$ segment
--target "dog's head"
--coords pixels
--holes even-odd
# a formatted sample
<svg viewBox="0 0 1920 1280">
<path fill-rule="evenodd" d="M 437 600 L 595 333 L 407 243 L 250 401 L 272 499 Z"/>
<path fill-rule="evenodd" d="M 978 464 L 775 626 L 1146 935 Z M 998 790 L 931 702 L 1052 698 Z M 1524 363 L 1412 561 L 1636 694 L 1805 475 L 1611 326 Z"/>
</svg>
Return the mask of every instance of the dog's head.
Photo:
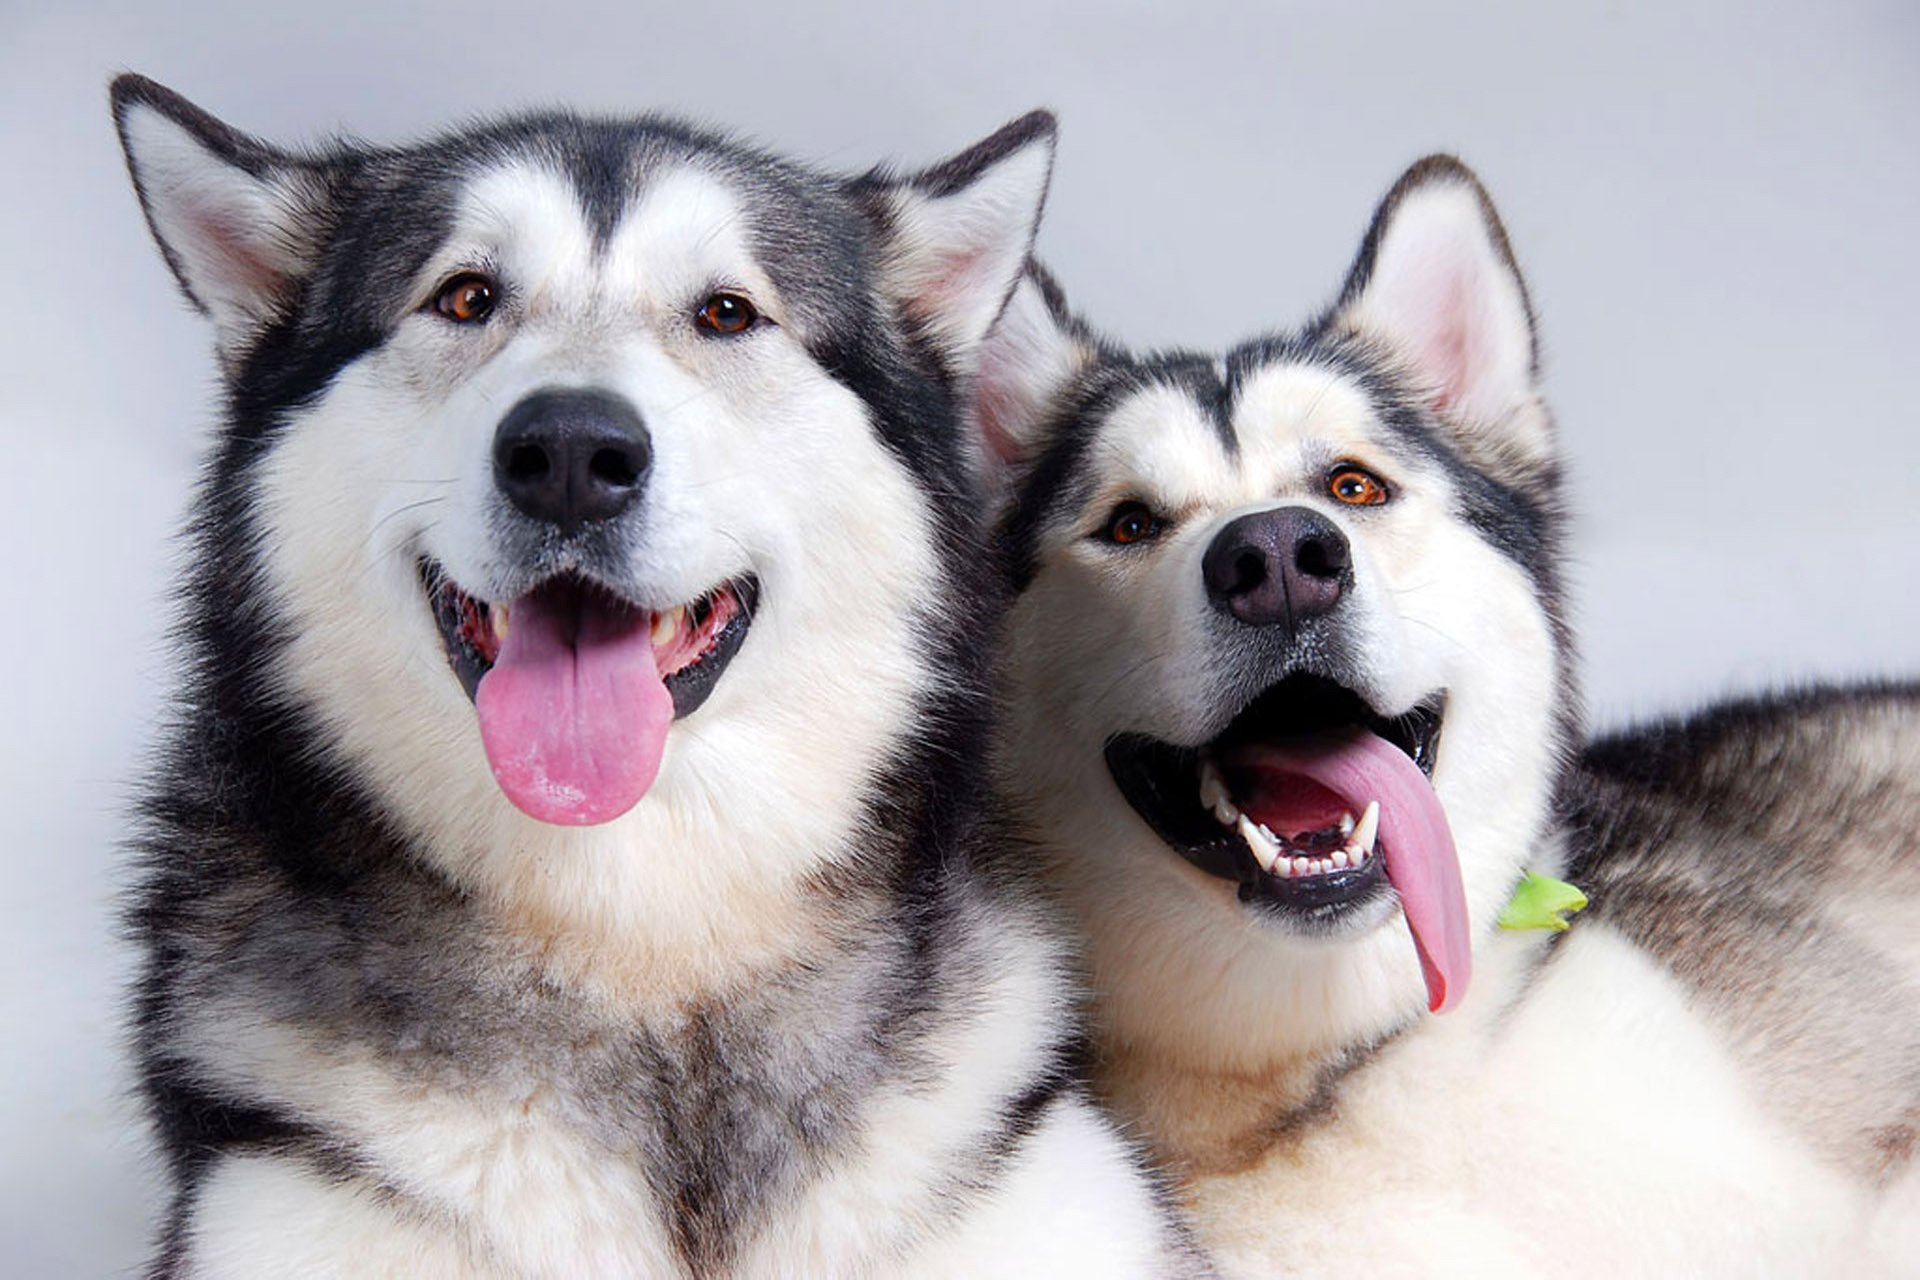
<svg viewBox="0 0 1920 1280">
<path fill-rule="evenodd" d="M 1036 112 L 926 173 L 835 178 L 667 120 L 530 116 L 465 130 L 417 146 L 292 153 L 242 135 L 152 82 L 126 76 L 113 85 L 115 115 L 150 227 L 190 300 L 213 320 L 230 409 L 201 511 L 202 608 L 223 631 L 204 657 L 256 671 L 263 695 L 306 716 L 384 812 L 440 850 L 509 877 L 554 877 L 557 866 L 623 864 L 682 860 L 681 876 L 718 895 L 736 874 L 775 882 L 847 837 L 874 782 L 923 730 L 928 704 L 974 651 L 962 598 L 978 541 L 968 493 L 974 458 L 953 408 L 1031 244 L 1051 165 L 1053 119 Z"/>
<path fill-rule="evenodd" d="M 1018 597 L 1009 621 L 1004 775 L 1057 861 L 1063 889 L 1093 923 L 1094 958 L 1122 1019 L 1130 1002 L 1152 1010 L 1131 1033 L 1185 1036 L 1193 1008 L 1218 1013 L 1243 1045 L 1277 1022 L 1300 1037 L 1348 1035 L 1351 1014 L 1375 1023 L 1402 1016 L 1423 974 L 1430 1007 L 1447 1009 L 1463 996 L 1475 937 L 1492 924 L 1541 825 L 1577 713 L 1559 617 L 1557 453 L 1538 387 L 1531 307 L 1499 222 L 1475 177 L 1454 160 L 1434 157 L 1409 170 L 1381 205 L 1337 305 L 1300 333 L 1251 342 L 1218 359 L 1182 354 L 1136 357 L 1103 344 L 1072 319 L 1043 275 L 1024 280 L 991 342 L 978 409 L 1008 477 L 1002 534 Z"/>
</svg>

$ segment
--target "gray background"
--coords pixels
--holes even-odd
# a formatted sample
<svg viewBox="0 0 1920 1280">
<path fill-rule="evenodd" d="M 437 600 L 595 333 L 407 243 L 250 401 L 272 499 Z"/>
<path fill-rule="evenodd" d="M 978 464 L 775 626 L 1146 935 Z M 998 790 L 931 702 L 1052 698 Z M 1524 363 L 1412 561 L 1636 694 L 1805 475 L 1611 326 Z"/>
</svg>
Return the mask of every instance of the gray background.
<svg viewBox="0 0 1920 1280">
<path fill-rule="evenodd" d="M 287 10 L 265 4 L 24 7 L 0 2 L 0 455 L 21 485 L 0 508 L 10 599 L 0 644 L 6 698 L 0 848 L 11 886 L 0 898 L 0 1270 L 17 1275 L 103 1275 L 134 1264 L 155 1193 L 119 1090 L 114 999 L 127 963 L 109 929 L 121 804 L 170 678 L 161 596 L 213 385 L 207 332 L 176 297 L 127 188 L 106 113 L 105 78 L 123 66 L 150 73 L 242 127 L 288 141 L 343 128 L 386 140 L 522 102 L 679 110 L 839 167 L 935 159 L 1037 103 L 1061 112 L 1063 139 L 1043 248 L 1080 306 L 1122 339 L 1210 346 L 1302 317 L 1336 287 L 1374 201 L 1406 163 L 1431 148 L 1455 149 L 1480 169 L 1504 212 L 1543 317 L 1550 382 L 1572 458 L 1579 608 L 1594 707 L 1603 723 L 1815 673 L 1915 672 L 1919 577 L 1914 306 L 1920 295 L 1920 5 L 1494 5 L 1454 14 L 1428 4 L 1340 6 L 975 3 L 936 14 L 880 4 L 409 4 L 358 0 Z"/>
</svg>

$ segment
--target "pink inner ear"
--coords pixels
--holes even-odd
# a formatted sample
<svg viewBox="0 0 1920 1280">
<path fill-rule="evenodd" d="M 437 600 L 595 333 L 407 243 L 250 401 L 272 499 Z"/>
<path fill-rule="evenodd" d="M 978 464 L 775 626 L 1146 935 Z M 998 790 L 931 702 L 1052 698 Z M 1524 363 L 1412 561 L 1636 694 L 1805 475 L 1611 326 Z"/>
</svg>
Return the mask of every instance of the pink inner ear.
<svg viewBox="0 0 1920 1280">
<path fill-rule="evenodd" d="M 915 281 L 915 289 L 910 308 L 915 317 L 944 332 L 956 315 L 968 310 L 979 290 L 981 267 L 987 254 L 977 249 L 954 249 L 939 254 L 935 268 Z"/>
<path fill-rule="evenodd" d="M 1479 293 L 1473 263 L 1459 260 L 1443 264 L 1407 303 L 1416 331 L 1413 343 L 1419 366 L 1436 392 L 1435 408 L 1452 409 L 1471 391 L 1484 356 L 1481 347 L 1481 319 L 1476 313 L 1475 300 Z"/>
<path fill-rule="evenodd" d="M 203 260 L 202 267 L 226 292 L 243 296 L 265 297 L 279 292 L 285 282 L 285 275 L 273 262 L 249 227 L 213 209 L 195 209 L 190 216 L 193 227 L 192 243 Z"/>
<path fill-rule="evenodd" d="M 1009 428 L 1009 424 L 1021 421 L 1030 408 L 1023 400 L 1016 385 L 1015 358 L 990 344 L 983 354 L 974 387 L 973 413 L 982 440 L 991 456 L 1004 464 L 1016 461 L 1023 452 L 1019 441 Z"/>
</svg>

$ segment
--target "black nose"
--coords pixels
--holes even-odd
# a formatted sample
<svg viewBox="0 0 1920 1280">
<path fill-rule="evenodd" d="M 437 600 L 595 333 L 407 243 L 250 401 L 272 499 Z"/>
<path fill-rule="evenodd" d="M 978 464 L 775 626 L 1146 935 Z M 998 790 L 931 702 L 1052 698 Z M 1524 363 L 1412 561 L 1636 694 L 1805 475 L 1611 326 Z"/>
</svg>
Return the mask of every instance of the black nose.
<svg viewBox="0 0 1920 1280">
<path fill-rule="evenodd" d="M 1280 625 L 1293 632 L 1307 619 L 1331 612 L 1352 580 L 1349 542 L 1331 520 L 1305 507 L 1287 507 L 1247 515 L 1230 522 L 1216 537 L 1203 558 L 1203 577 L 1214 606 L 1251 625 Z"/>
<path fill-rule="evenodd" d="M 643 491 L 651 461 L 650 437 L 636 409 L 623 398 L 604 391 L 585 389 L 548 389 L 529 394 L 508 413 L 497 428 L 493 451 L 496 485 L 517 509 L 568 534 L 590 523 L 608 520 L 629 508 Z"/>
</svg>

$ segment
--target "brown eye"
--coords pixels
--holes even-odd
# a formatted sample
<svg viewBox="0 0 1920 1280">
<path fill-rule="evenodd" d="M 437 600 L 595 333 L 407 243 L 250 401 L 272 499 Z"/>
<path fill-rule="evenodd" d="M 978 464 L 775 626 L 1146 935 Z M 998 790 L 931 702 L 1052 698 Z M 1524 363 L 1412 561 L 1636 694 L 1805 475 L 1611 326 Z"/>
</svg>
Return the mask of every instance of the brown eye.
<svg viewBox="0 0 1920 1280">
<path fill-rule="evenodd" d="M 1332 496 L 1344 504 L 1360 506 L 1382 505 L 1388 501 L 1389 495 L 1384 483 L 1367 471 L 1351 464 L 1340 464 L 1329 473 L 1327 483 Z"/>
<path fill-rule="evenodd" d="M 477 323 L 484 320 L 491 312 L 496 302 L 497 288 L 494 282 L 482 273 L 468 272 L 454 277 L 442 286 L 434 301 L 435 310 L 448 320 L 463 324 Z"/>
<path fill-rule="evenodd" d="M 760 319 L 760 314 L 749 299 L 742 294 L 724 291 L 713 294 L 702 305 L 696 315 L 696 322 L 699 327 L 715 334 L 732 335 L 744 332 Z"/>
<path fill-rule="evenodd" d="M 1104 533 L 1107 540 L 1118 545 L 1128 545 L 1152 539 L 1161 532 L 1161 522 L 1145 504 L 1135 501 L 1120 503 L 1109 517 Z"/>
</svg>

